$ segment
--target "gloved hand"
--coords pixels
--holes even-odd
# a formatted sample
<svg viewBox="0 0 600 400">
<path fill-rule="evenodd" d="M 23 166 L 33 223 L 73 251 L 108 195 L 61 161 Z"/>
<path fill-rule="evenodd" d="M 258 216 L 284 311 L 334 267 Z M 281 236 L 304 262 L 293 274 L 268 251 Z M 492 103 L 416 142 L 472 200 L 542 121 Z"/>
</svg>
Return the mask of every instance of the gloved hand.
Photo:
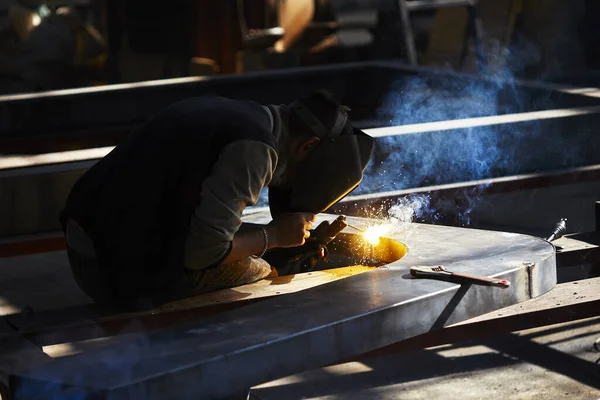
<svg viewBox="0 0 600 400">
<path fill-rule="evenodd" d="M 266 228 L 270 243 L 275 247 L 284 248 L 296 247 L 304 245 L 305 241 L 310 235 L 310 229 L 312 229 L 312 222 L 316 221 L 316 216 L 311 213 L 290 213 L 276 216 L 272 222 Z"/>
</svg>

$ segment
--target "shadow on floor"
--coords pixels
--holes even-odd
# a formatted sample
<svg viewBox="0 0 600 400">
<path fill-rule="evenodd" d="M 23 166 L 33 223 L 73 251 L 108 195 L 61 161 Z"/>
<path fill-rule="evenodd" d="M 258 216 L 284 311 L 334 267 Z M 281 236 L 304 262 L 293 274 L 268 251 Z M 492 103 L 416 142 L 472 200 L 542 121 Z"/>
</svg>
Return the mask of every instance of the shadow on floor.
<svg viewBox="0 0 600 400">
<path fill-rule="evenodd" d="M 262 400 L 283 399 L 413 399 L 457 398 L 466 399 L 500 398 L 509 399 L 551 398 L 596 399 L 600 397 L 600 367 L 594 363 L 600 354 L 594 350 L 593 344 L 600 333 L 600 317 L 519 332 L 483 341 L 471 341 L 416 351 L 389 355 L 382 357 L 309 371 L 262 385 L 252 390 L 254 398 Z"/>
</svg>

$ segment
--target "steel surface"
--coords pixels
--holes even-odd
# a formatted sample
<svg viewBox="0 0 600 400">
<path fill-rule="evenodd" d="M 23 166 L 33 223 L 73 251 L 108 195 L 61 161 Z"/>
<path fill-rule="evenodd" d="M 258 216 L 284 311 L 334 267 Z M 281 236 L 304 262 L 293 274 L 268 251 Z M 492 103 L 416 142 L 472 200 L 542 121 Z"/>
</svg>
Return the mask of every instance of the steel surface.
<svg viewBox="0 0 600 400">
<path fill-rule="evenodd" d="M 436 329 L 538 296 L 550 290 L 556 283 L 555 247 L 541 239 L 517 234 L 413 224 L 387 236 L 407 244 L 409 251 L 407 256 L 385 267 L 291 295 L 282 296 L 192 323 L 176 326 L 162 332 L 139 336 L 134 340 L 97 351 L 59 360 L 51 365 L 19 373 L 12 380 L 16 399 L 29 399 L 44 392 L 44 398 L 68 392 L 78 398 L 137 399 L 202 399 L 231 395 L 257 384 L 304 370 L 332 363 Z M 439 281 L 410 279 L 408 267 L 415 265 L 441 264 L 454 271 L 478 274 L 511 280 L 510 289 L 455 284 Z M 268 213 L 256 213 L 246 217 L 246 222 L 265 223 L 270 219 Z M 349 217 L 348 222 L 359 227 L 369 225 L 369 220 Z M 335 218 L 321 215 L 320 220 Z"/>
</svg>

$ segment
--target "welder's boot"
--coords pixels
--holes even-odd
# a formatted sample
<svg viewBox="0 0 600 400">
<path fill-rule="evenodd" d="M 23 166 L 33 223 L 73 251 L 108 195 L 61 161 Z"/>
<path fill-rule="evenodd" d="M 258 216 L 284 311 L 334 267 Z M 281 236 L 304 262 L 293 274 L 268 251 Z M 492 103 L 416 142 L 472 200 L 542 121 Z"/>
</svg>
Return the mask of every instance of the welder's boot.
<svg viewBox="0 0 600 400">
<path fill-rule="evenodd" d="M 194 293 L 199 294 L 227 288 L 235 287 L 255 282 L 271 275 L 276 276 L 275 271 L 264 259 L 253 256 L 239 261 L 217 267 L 213 269 L 197 271 L 191 270 L 186 270 L 187 277 L 194 283 Z"/>
</svg>

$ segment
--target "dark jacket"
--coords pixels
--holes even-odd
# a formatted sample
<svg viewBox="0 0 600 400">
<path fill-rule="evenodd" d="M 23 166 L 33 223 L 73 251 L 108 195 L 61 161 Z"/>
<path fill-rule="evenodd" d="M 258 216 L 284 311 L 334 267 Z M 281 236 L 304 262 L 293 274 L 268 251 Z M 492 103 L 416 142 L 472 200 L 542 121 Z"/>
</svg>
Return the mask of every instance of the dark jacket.
<svg viewBox="0 0 600 400">
<path fill-rule="evenodd" d="M 228 145 L 241 139 L 261 142 L 275 149 L 277 144 L 271 131 L 272 121 L 267 113 L 259 104 L 216 97 L 200 97 L 186 100 L 169 106 L 121 142 L 113 151 L 87 171 L 73 188 L 61 217 L 64 225 L 68 217 L 73 218 L 92 239 L 99 263 L 114 283 L 114 297 L 178 297 L 192 290 L 183 273 L 183 261 L 185 242 L 192 214 L 199 201 L 203 182 L 210 174 L 222 151 Z"/>
</svg>

